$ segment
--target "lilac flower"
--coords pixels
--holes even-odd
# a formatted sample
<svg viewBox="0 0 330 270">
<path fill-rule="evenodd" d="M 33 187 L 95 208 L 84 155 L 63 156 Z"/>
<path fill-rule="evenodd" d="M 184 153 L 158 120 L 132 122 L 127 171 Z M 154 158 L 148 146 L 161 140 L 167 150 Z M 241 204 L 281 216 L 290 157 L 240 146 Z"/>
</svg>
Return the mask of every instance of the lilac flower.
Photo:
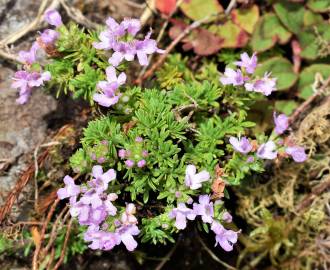
<svg viewBox="0 0 330 270">
<path fill-rule="evenodd" d="M 213 202 L 210 202 L 210 197 L 207 195 L 200 195 L 199 198 L 199 204 L 195 203 L 193 205 L 193 210 L 196 215 L 198 215 L 202 216 L 202 219 L 204 223 L 212 223 L 214 214 Z"/>
<path fill-rule="evenodd" d="M 108 215 L 106 210 L 104 206 L 103 205 L 99 207 L 94 209 L 90 209 L 89 214 L 89 216 L 87 222 L 84 224 L 89 225 L 93 225 L 91 224 L 97 225 L 101 224 L 106 218 Z"/>
<path fill-rule="evenodd" d="M 192 209 L 185 207 L 187 206 L 183 203 L 179 203 L 177 206 L 177 208 L 175 208 L 169 213 L 169 217 L 172 219 L 176 218 L 175 224 L 176 228 L 180 230 L 185 229 L 187 224 L 186 219 L 193 220 L 195 219 L 196 215 Z"/>
<path fill-rule="evenodd" d="M 111 32 L 107 30 L 106 31 L 102 31 L 99 35 L 100 42 L 93 42 L 93 47 L 100 50 L 108 50 L 112 49 L 113 45 L 115 41 L 115 40 Z"/>
<path fill-rule="evenodd" d="M 45 29 L 40 36 L 41 39 L 44 44 L 49 45 L 54 44 L 58 38 L 59 37 L 59 33 L 54 30 L 50 29 Z"/>
<path fill-rule="evenodd" d="M 55 10 L 47 10 L 44 15 L 44 20 L 51 25 L 58 27 L 62 25 L 63 24 L 62 21 L 61 15 Z"/>
<path fill-rule="evenodd" d="M 146 161 L 143 159 L 139 161 L 138 160 L 137 165 L 140 169 L 141 168 L 145 166 L 146 166 Z"/>
<path fill-rule="evenodd" d="M 108 107 L 117 103 L 121 94 L 116 95 L 116 90 L 117 92 L 118 87 L 125 83 L 126 79 L 126 74 L 122 72 L 117 78 L 116 73 L 116 72 L 114 68 L 110 66 L 106 69 L 107 81 L 102 81 L 98 82 L 97 87 L 102 90 L 102 94 L 96 93 L 94 94 L 93 99 L 95 101 L 101 105 L 101 106 Z"/>
<path fill-rule="evenodd" d="M 103 201 L 100 197 L 100 195 L 97 191 L 97 190 L 93 188 L 89 190 L 81 197 L 80 202 L 81 202 L 86 205 L 91 205 L 93 209 L 95 209 L 103 205 Z"/>
<path fill-rule="evenodd" d="M 211 226 L 211 230 L 216 234 L 216 242 L 215 247 L 218 244 L 226 251 L 228 252 L 233 250 L 233 243 L 234 245 L 237 241 L 238 237 L 238 232 L 233 231 L 231 230 L 227 230 L 219 223 L 215 221 L 214 221 Z"/>
<path fill-rule="evenodd" d="M 46 81 L 50 80 L 51 76 L 49 72 L 45 72 L 41 73 L 35 72 L 30 73 L 26 71 L 17 71 L 14 76 L 13 79 L 14 81 L 11 86 L 13 88 L 20 88 L 19 94 L 20 96 L 17 100 L 18 104 L 23 104 L 27 102 L 29 97 L 30 97 L 32 90 L 33 87 L 43 85 L 44 81 Z"/>
<path fill-rule="evenodd" d="M 132 168 L 134 165 L 135 164 L 134 161 L 130 160 L 126 160 L 125 163 L 125 164 L 128 168 Z"/>
<path fill-rule="evenodd" d="M 260 146 L 257 151 L 257 156 L 262 159 L 275 159 L 277 156 L 276 146 L 274 142 L 272 141 L 268 141 Z"/>
<path fill-rule="evenodd" d="M 269 77 L 271 75 L 266 73 L 262 79 L 259 79 L 252 83 L 249 82 L 245 83 L 245 87 L 247 91 L 253 91 L 262 93 L 266 96 L 270 95 L 272 92 L 276 90 L 276 78 L 271 78 Z"/>
<path fill-rule="evenodd" d="M 285 150 L 287 154 L 291 155 L 295 162 L 301 163 L 305 161 L 307 158 L 307 156 L 303 147 L 297 146 L 292 146 L 294 147 L 289 147 Z"/>
<path fill-rule="evenodd" d="M 248 153 L 252 150 L 252 146 L 249 141 L 246 137 L 243 137 L 239 139 L 234 137 L 230 137 L 229 140 L 230 144 L 232 145 L 235 150 L 235 151 L 239 152 L 243 154 L 247 154 Z"/>
<path fill-rule="evenodd" d="M 232 216 L 227 212 L 228 211 L 224 212 L 222 216 L 222 220 L 227 223 L 231 223 L 232 221 Z"/>
<path fill-rule="evenodd" d="M 236 71 L 230 68 L 226 67 L 224 74 L 225 75 L 220 78 L 220 82 L 224 85 L 229 85 L 231 84 L 235 86 L 242 85 L 243 85 L 247 78 L 244 77 L 240 69 Z"/>
<path fill-rule="evenodd" d="M 164 50 L 158 49 L 157 47 L 157 43 L 155 40 L 151 39 L 150 38 L 151 34 L 151 30 L 146 36 L 144 40 L 142 41 L 139 40 L 135 42 L 135 49 L 137 56 L 139 62 L 141 66 L 145 66 L 149 64 L 148 59 L 148 55 L 156 52 L 159 53 L 164 53 Z"/>
<path fill-rule="evenodd" d="M 108 187 L 108 183 L 115 179 L 116 177 L 116 172 L 112 169 L 110 169 L 104 173 L 103 172 L 102 166 L 98 165 L 94 165 L 92 169 L 92 176 L 95 178 L 91 180 L 92 187 L 98 188 L 100 191 L 101 192 L 106 191 Z"/>
<path fill-rule="evenodd" d="M 109 58 L 108 62 L 115 67 L 117 67 L 124 59 L 127 61 L 133 61 L 136 53 L 135 49 L 132 44 L 129 44 L 125 42 L 118 42 L 113 45 L 114 54 L 113 52 L 112 56 Z"/>
<path fill-rule="evenodd" d="M 253 74 L 257 65 L 257 57 L 255 52 L 251 57 L 250 59 L 249 55 L 245 52 L 240 55 L 241 61 L 234 62 L 235 65 L 245 68 L 246 72 L 250 74 Z"/>
<path fill-rule="evenodd" d="M 128 251 L 132 251 L 137 247 L 137 243 L 133 237 L 134 236 L 139 234 L 140 232 L 137 226 L 135 225 L 124 225 L 122 226 L 116 230 L 116 234 L 117 232 L 121 240 L 126 247 Z"/>
<path fill-rule="evenodd" d="M 73 178 L 69 177 L 71 176 L 66 175 L 63 180 L 65 184 L 65 186 L 64 188 L 60 188 L 57 192 L 58 197 L 62 200 L 62 199 L 71 197 L 80 195 L 81 190 L 80 192 L 80 187 L 79 185 L 75 185 Z"/>
<path fill-rule="evenodd" d="M 40 47 L 38 43 L 36 42 L 35 41 L 29 51 L 19 51 L 18 56 L 18 60 L 22 62 L 23 63 L 29 64 L 29 65 L 33 64 L 36 60 L 36 55 L 37 51 Z"/>
<path fill-rule="evenodd" d="M 91 225 L 84 234 L 84 240 L 87 242 L 93 242 L 88 246 L 92 249 L 95 250 L 99 249 L 104 250 L 110 250 L 115 246 L 120 244 L 121 240 L 118 234 L 116 233 L 111 232 L 107 232 L 99 230 L 99 226 Z"/>
<path fill-rule="evenodd" d="M 205 170 L 199 173 L 196 173 L 196 167 L 193 165 L 188 165 L 186 169 L 185 184 L 188 187 L 193 190 L 200 189 L 198 188 L 202 187 L 202 183 L 209 180 L 210 178 L 210 174 L 206 171 Z"/>
<path fill-rule="evenodd" d="M 125 18 L 122 22 L 121 24 L 124 28 L 130 35 L 134 37 L 140 30 L 141 29 L 141 25 L 140 20 L 136 19 L 129 19 Z"/>
<path fill-rule="evenodd" d="M 287 129 L 289 125 L 288 118 L 285 114 L 281 114 L 277 116 L 275 112 L 274 112 L 273 116 L 275 125 L 275 132 L 279 135 L 283 134 Z"/>
</svg>

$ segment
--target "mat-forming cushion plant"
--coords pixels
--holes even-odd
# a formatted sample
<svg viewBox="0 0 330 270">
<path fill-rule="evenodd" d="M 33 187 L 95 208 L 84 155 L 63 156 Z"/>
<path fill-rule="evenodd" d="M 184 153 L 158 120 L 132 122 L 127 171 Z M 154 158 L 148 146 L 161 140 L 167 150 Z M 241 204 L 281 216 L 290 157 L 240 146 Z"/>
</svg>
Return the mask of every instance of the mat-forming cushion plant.
<svg viewBox="0 0 330 270">
<path fill-rule="evenodd" d="M 151 37 L 151 31 L 144 37 L 139 33 L 141 26 L 138 19 L 125 19 L 119 23 L 108 17 L 104 31 L 85 31 L 74 24 L 64 25 L 58 11 L 48 10 L 43 18 L 56 29 L 45 29 L 33 44 L 29 51 L 20 51 L 19 56 L 23 69 L 15 73 L 12 87 L 19 89 L 18 103 L 27 103 L 34 87 L 46 84 L 60 93 L 72 94 L 74 98 L 82 97 L 95 106 L 105 107 L 106 114 L 88 124 L 81 141 L 82 146 L 70 159 L 72 170 L 87 177 L 75 180 L 67 174 L 64 179 L 64 186 L 57 191 L 59 199 L 68 199 L 71 216 L 76 218 L 79 224 L 85 228 L 84 239 L 91 249 L 110 250 L 123 243 L 130 252 L 137 247 L 137 237 L 143 242 L 161 243 L 174 242 L 174 234 L 185 229 L 192 221 L 196 222 L 198 228 L 215 234 L 215 244 L 227 251 L 231 251 L 238 238 L 239 230 L 232 224 L 232 217 L 224 206 L 224 198 L 230 199 L 225 186 L 239 184 L 247 174 L 261 173 L 268 161 L 291 156 L 297 163 L 306 160 L 305 150 L 283 137 L 289 128 L 289 120 L 287 115 L 274 113 L 274 130 L 268 134 L 253 134 L 250 128 L 255 124 L 247 120 L 249 107 L 262 95 L 269 96 L 276 88 L 276 79 L 267 73 L 262 77 L 256 76 L 257 56 L 243 53 L 240 60 L 227 67 L 223 75 L 219 75 L 216 67 L 206 67 L 195 74 L 185 70 L 186 75 L 178 79 L 174 76 L 164 85 L 164 77 L 154 82 L 152 90 L 126 85 L 128 63 L 136 59 L 141 66 L 148 65 L 148 56 L 154 53 L 164 53 Z M 43 52 L 48 55 L 48 63 L 42 66 L 38 61 L 38 55 Z M 158 75 L 164 74 L 165 67 Z"/>
</svg>

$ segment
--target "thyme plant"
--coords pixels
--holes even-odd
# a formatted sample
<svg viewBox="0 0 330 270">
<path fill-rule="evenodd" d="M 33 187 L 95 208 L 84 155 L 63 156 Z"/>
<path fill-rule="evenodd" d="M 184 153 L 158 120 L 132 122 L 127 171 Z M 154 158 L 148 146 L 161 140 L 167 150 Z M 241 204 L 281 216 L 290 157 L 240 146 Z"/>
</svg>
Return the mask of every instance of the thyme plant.
<svg viewBox="0 0 330 270">
<path fill-rule="evenodd" d="M 56 10 L 48 10 L 45 15 L 45 20 L 56 28 L 43 31 L 29 51 L 22 51 L 19 55 L 24 68 L 15 74 L 13 88 L 19 88 L 19 103 L 27 102 L 33 88 L 44 84 L 57 89 L 57 95 L 62 93 L 86 99 L 94 106 L 108 107 L 107 114 L 88 123 L 81 140 L 81 147 L 70 159 L 72 170 L 87 177 L 75 180 L 67 174 L 64 179 L 65 186 L 59 189 L 57 194 L 60 199 L 69 199 L 70 213 L 84 229 L 84 239 L 91 249 L 110 250 L 122 242 L 130 252 L 137 247 L 137 236 L 142 242 L 161 243 L 174 242 L 176 233 L 186 228 L 188 223 L 194 221 L 201 230 L 215 233 L 215 242 L 226 251 L 231 251 L 238 238 L 239 231 L 233 229 L 231 216 L 224 206 L 224 199 L 231 200 L 225 186 L 239 185 L 248 174 L 262 173 L 266 163 L 270 160 L 291 156 L 297 163 L 306 160 L 304 149 L 282 138 L 288 128 L 288 117 L 274 113 L 275 129 L 269 134 L 253 134 L 254 123 L 247 120 L 249 108 L 261 95 L 269 96 L 276 88 L 276 79 L 267 73 L 262 77 L 256 76 L 257 56 L 243 53 L 240 60 L 226 67 L 224 74 L 220 75 L 214 64 L 208 64 L 195 73 L 189 70 L 184 59 L 172 55 L 158 74 L 152 88 L 148 89 L 126 85 L 127 62 L 137 59 L 140 65 L 148 65 L 148 54 L 163 53 L 151 37 L 151 31 L 142 40 L 138 33 L 141 27 L 138 20 L 126 19 L 118 23 L 110 17 L 106 22 L 106 27 L 101 31 L 87 31 L 72 23 L 66 26 Z M 48 55 L 50 61 L 43 67 L 37 60 L 37 53 L 42 50 Z"/>
</svg>

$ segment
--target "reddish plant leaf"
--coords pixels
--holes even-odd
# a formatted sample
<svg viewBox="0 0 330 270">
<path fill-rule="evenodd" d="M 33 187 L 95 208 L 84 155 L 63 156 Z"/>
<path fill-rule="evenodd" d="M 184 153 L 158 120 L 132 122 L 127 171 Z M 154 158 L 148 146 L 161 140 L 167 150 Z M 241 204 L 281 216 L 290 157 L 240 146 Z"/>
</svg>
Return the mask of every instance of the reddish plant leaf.
<svg viewBox="0 0 330 270">
<path fill-rule="evenodd" d="M 175 11 L 176 7 L 176 0 L 156 0 L 156 8 L 162 13 L 166 15 L 169 15 Z"/>
<path fill-rule="evenodd" d="M 195 28 L 189 35 L 182 39 L 183 45 L 183 50 L 188 50 L 193 49 L 196 54 L 205 56 L 207 55 L 211 55 L 219 51 L 222 47 L 223 39 L 212 33 L 206 29 L 202 28 Z M 170 21 L 174 24 L 170 29 L 169 34 L 172 39 L 174 39 L 180 35 L 185 29 L 188 25 L 183 22 L 178 20 L 173 19 Z"/>
</svg>

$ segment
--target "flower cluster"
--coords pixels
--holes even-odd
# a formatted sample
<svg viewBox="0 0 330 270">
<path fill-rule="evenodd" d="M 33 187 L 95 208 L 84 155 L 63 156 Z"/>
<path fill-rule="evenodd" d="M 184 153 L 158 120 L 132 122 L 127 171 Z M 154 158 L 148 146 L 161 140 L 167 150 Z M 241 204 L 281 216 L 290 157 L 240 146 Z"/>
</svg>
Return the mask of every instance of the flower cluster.
<svg viewBox="0 0 330 270">
<path fill-rule="evenodd" d="M 192 204 L 192 208 L 187 207 L 187 205 L 183 202 L 179 202 L 176 208 L 173 208 L 169 213 L 169 217 L 176 220 L 174 225 L 178 230 L 182 230 L 186 228 L 187 224 L 187 220 L 195 220 L 196 216 L 200 216 L 204 224 L 211 224 L 211 229 L 216 235 L 216 245 L 218 244 L 226 251 L 231 251 L 233 248 L 233 244 L 237 243 L 238 233 L 234 231 L 225 229 L 216 218 L 215 206 L 222 204 L 220 200 L 216 200 L 215 202 L 212 202 L 209 195 L 205 194 L 199 196 L 198 203 L 194 203 L 192 199 L 190 198 L 187 203 Z M 207 171 L 203 171 L 198 173 L 196 167 L 193 165 L 188 165 L 186 169 L 185 183 L 187 187 L 194 190 L 201 188 L 203 182 L 209 181 L 210 177 L 209 173 Z M 231 215 L 227 212 L 223 212 L 221 216 L 222 221 L 230 223 L 232 219 Z M 217 218 L 219 218 L 218 214 Z"/>
<path fill-rule="evenodd" d="M 276 90 L 276 78 L 271 78 L 269 73 L 265 73 L 263 78 L 253 78 L 249 76 L 252 76 L 257 66 L 257 57 L 255 53 L 250 57 L 245 51 L 241 56 L 241 60 L 234 63 L 237 66 L 241 68 L 236 70 L 226 67 L 224 74 L 225 75 L 220 78 L 220 82 L 224 85 L 244 86 L 247 91 L 252 91 L 261 93 L 267 96 L 271 94 L 272 92 Z"/>
<path fill-rule="evenodd" d="M 44 82 L 51 80 L 51 75 L 49 71 L 43 72 L 39 66 L 39 70 L 34 70 L 35 67 L 30 66 L 36 62 L 37 58 L 37 54 L 38 50 L 42 48 L 44 49 L 48 46 L 52 46 L 59 37 L 59 33 L 54 30 L 50 29 L 45 29 L 33 44 L 29 51 L 19 51 L 18 55 L 18 59 L 23 65 L 24 70 L 17 71 L 13 78 L 12 88 L 19 89 L 19 97 L 16 101 L 20 104 L 25 104 L 28 100 L 31 95 L 33 87 L 38 87 L 44 85 Z M 55 10 L 47 10 L 44 15 L 44 20 L 51 25 L 58 27 L 62 25 L 62 20 L 60 14 Z"/>
<path fill-rule="evenodd" d="M 233 147 L 235 151 L 240 153 L 246 155 L 256 150 L 256 157 L 263 159 L 267 159 L 272 160 L 278 157 L 278 153 L 282 150 L 278 148 L 280 148 L 283 141 L 280 139 L 276 141 L 269 139 L 271 140 L 261 144 L 258 148 L 254 147 L 253 143 L 249 141 L 246 137 L 237 138 L 233 137 L 230 137 L 229 142 Z M 294 161 L 299 163 L 304 162 L 307 158 L 304 148 L 299 146 L 291 145 L 284 149 L 284 152 L 292 157 Z M 285 114 L 281 114 L 277 116 L 274 111 L 274 120 L 275 126 L 274 131 L 276 135 L 281 135 L 287 130 L 289 126 L 289 122 L 288 118 Z M 247 162 L 253 162 L 254 156 L 250 155 L 247 159 Z"/>
<path fill-rule="evenodd" d="M 135 140 L 136 143 L 132 149 L 121 149 L 118 151 L 118 155 L 121 159 L 125 159 L 125 164 L 127 168 L 132 168 L 136 165 L 137 167 L 141 168 L 145 167 L 147 163 L 145 159 L 148 155 L 148 151 L 144 149 L 143 148 L 143 138 L 141 137 L 136 137 Z"/>
<path fill-rule="evenodd" d="M 133 61 L 136 55 L 140 65 L 144 66 L 148 65 L 148 55 L 155 53 L 163 53 L 163 50 L 158 49 L 156 41 L 150 38 L 151 34 L 151 30 L 142 41 L 135 38 L 141 27 L 140 21 L 136 19 L 124 19 L 120 24 L 110 17 L 106 21 L 107 29 L 103 31 L 99 34 L 100 42 L 94 42 L 93 45 L 96 49 L 109 51 L 112 50 L 112 54 L 108 61 L 112 65 L 106 69 L 107 81 L 101 81 L 96 85 L 100 93 L 94 94 L 93 98 L 100 106 L 109 107 L 117 103 L 121 95 L 118 91 L 119 86 L 124 84 L 126 80 L 126 76 L 123 72 L 117 77 L 115 67 L 119 66 L 124 60 L 129 61 Z"/>
<path fill-rule="evenodd" d="M 109 183 L 116 179 L 116 173 L 112 168 L 105 172 L 100 165 L 95 165 L 92 169 L 92 179 L 85 185 L 80 186 L 75 184 L 73 179 L 69 176 L 65 176 L 64 181 L 65 187 L 58 190 L 57 194 L 60 199 L 70 198 L 70 213 L 72 217 L 77 217 L 79 224 L 89 226 L 84 235 L 85 241 L 92 243 L 88 246 L 92 249 L 110 250 L 115 246 L 123 242 L 127 249 L 131 251 L 137 247 L 137 243 L 132 236 L 139 235 L 139 230 L 136 224 L 138 223 L 135 216 L 136 210 L 134 204 L 127 204 L 123 212 L 118 215 L 118 208 L 112 204 L 119 197 L 114 193 L 107 193 Z M 116 218 L 111 226 L 105 221 L 110 217 Z"/>
</svg>

